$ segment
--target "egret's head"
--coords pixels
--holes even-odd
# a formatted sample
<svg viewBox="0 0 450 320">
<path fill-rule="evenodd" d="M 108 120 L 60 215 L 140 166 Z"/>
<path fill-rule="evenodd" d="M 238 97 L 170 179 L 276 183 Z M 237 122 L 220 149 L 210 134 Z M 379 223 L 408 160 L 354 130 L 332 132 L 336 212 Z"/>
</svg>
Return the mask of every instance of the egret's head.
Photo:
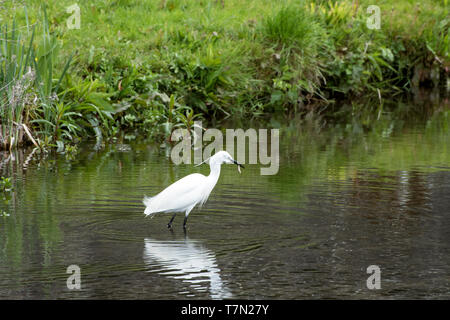
<svg viewBox="0 0 450 320">
<path fill-rule="evenodd" d="M 233 159 L 231 155 L 226 151 L 220 151 L 216 153 L 216 154 L 209 158 L 209 161 L 210 165 L 215 164 L 224 164 L 222 163 L 229 164 L 235 164 L 242 168 L 244 168 L 244 166 Z"/>
</svg>

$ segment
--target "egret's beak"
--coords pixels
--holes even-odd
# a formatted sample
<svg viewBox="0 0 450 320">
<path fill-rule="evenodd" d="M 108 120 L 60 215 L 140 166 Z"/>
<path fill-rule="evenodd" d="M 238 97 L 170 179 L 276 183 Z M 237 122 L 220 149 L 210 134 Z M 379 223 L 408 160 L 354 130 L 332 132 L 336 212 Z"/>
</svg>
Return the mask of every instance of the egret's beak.
<svg viewBox="0 0 450 320">
<path fill-rule="evenodd" d="M 237 167 L 246 168 L 241 164 L 236 161 L 236 160 L 233 160 L 233 163 L 237 165 L 239 166 Z"/>
</svg>

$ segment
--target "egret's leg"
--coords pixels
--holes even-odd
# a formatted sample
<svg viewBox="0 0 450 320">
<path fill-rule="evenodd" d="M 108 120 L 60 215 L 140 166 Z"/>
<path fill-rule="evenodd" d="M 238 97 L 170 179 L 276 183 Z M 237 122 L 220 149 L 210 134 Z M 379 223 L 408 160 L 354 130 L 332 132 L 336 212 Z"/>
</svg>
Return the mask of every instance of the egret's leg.
<svg viewBox="0 0 450 320">
<path fill-rule="evenodd" d="M 183 228 L 186 229 L 186 223 L 188 219 L 188 216 L 185 216 L 183 224 Z"/>
<path fill-rule="evenodd" d="M 176 213 L 174 213 L 167 226 L 169 229 L 172 228 L 172 223 L 176 215 Z"/>
<path fill-rule="evenodd" d="M 186 227 L 186 224 L 189 214 L 195 206 L 195 204 L 193 205 L 189 208 L 186 210 L 185 215 L 184 221 L 183 223 L 183 227 L 185 231 Z"/>
</svg>

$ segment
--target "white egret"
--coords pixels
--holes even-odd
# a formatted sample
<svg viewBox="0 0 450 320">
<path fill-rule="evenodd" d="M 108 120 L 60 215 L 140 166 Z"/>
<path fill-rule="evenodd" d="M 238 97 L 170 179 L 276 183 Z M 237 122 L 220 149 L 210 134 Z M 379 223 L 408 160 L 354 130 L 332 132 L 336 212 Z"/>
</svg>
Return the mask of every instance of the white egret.
<svg viewBox="0 0 450 320">
<path fill-rule="evenodd" d="M 146 207 L 144 214 L 147 216 L 152 216 L 157 213 L 174 213 L 168 224 L 168 228 L 171 228 L 172 224 L 177 212 L 185 212 L 185 216 L 183 224 L 183 228 L 185 228 L 189 213 L 198 204 L 203 205 L 207 200 L 218 180 L 220 175 L 221 164 L 235 164 L 243 168 L 245 167 L 233 159 L 229 153 L 225 151 L 219 151 L 214 155 L 202 162 L 203 163 L 209 160 L 210 170 L 208 177 L 198 173 L 191 174 L 177 181 L 169 186 L 154 197 L 144 197 L 143 202 Z"/>
</svg>

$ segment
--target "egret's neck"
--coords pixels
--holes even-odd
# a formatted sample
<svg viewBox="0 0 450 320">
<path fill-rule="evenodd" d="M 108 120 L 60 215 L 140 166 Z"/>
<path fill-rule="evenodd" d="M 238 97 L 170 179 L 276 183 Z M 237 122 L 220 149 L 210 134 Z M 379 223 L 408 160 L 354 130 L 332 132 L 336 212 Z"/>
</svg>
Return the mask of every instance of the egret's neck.
<svg viewBox="0 0 450 320">
<path fill-rule="evenodd" d="M 210 166 L 210 173 L 208 177 L 210 179 L 211 179 L 216 183 L 220 175 L 221 165 L 222 164 L 215 163 L 211 163 Z"/>
</svg>

